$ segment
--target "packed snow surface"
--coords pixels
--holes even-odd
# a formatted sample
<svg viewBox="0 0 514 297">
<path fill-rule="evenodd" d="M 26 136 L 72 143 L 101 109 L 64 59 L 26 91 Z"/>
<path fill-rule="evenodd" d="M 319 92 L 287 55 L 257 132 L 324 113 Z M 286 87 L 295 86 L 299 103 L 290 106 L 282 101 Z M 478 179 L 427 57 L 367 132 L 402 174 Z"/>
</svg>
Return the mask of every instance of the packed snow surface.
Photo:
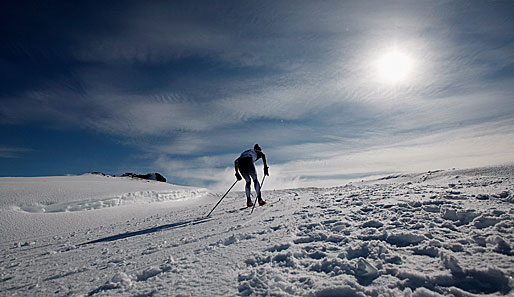
<svg viewBox="0 0 514 297">
<path fill-rule="evenodd" d="M 437 171 L 415 174 L 387 176 L 378 180 L 348 184 L 332 188 L 312 188 L 266 191 L 263 196 L 270 203 L 254 210 L 243 208 L 245 201 L 243 192 L 231 192 L 209 218 L 204 217 L 221 197 L 202 189 L 180 187 L 163 183 L 97 176 L 10 179 L 0 178 L 1 227 L 0 294 L 4 296 L 379 296 L 427 297 L 432 296 L 512 296 L 514 285 L 514 165 L 490 168 Z M 235 189 L 242 190 L 243 184 L 239 183 Z"/>
</svg>

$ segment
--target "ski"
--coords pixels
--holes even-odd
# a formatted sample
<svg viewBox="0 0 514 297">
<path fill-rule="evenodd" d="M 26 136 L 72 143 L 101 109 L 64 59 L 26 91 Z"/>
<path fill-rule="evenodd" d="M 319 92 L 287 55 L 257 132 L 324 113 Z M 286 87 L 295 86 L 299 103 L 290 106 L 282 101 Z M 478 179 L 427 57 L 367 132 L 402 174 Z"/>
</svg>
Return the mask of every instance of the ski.
<svg viewBox="0 0 514 297">
<path fill-rule="evenodd" d="M 250 209 L 254 206 L 247 206 L 247 207 L 240 208 L 240 210 Z M 267 202 L 266 204 L 262 205 L 257 205 L 255 206 L 256 208 L 259 207 L 265 206 L 269 204 L 271 204 Z"/>
</svg>

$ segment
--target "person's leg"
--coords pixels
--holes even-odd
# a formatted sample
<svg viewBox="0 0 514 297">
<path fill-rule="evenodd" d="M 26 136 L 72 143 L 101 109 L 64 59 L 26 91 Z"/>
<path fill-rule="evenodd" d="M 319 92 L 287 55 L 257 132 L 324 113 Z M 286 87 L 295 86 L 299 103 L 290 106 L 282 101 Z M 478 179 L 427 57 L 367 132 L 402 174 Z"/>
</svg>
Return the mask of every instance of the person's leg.
<svg viewBox="0 0 514 297">
<path fill-rule="evenodd" d="M 247 171 L 241 171 L 241 174 L 243 178 L 244 178 L 246 182 L 245 187 L 245 191 L 247 199 L 250 199 L 251 185 L 251 179 Z"/>
<path fill-rule="evenodd" d="M 257 178 L 257 176 L 254 180 L 253 178 L 254 184 L 254 185 L 257 197 L 258 197 L 260 201 L 261 199 L 260 184 Z"/>
<path fill-rule="evenodd" d="M 256 194 L 259 200 L 261 200 L 260 183 L 259 183 L 255 167 L 253 163 L 253 161 L 250 168 L 248 168 L 248 173 L 251 178 L 254 182 L 254 186 L 255 188 Z"/>
<path fill-rule="evenodd" d="M 267 202 L 263 200 L 261 194 L 261 186 L 258 180 L 258 179 L 255 167 L 252 161 L 251 165 L 252 166 L 248 168 L 248 173 L 254 182 L 255 189 L 258 200 L 259 205 L 263 205 Z"/>
<path fill-rule="evenodd" d="M 239 161 L 238 166 L 240 172 L 242 176 L 245 180 L 246 181 L 245 190 L 246 195 L 247 199 L 251 201 L 250 195 L 251 193 L 251 180 L 252 180 L 250 172 L 251 172 L 251 168 L 254 167 L 251 159 L 247 160 L 244 158 Z"/>
</svg>

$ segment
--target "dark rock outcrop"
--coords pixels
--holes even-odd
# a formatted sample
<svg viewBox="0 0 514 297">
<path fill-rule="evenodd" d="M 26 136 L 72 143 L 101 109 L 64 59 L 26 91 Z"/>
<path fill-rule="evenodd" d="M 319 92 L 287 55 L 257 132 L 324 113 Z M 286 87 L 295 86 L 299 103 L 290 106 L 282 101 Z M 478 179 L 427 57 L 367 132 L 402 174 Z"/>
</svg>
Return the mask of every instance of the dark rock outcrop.
<svg viewBox="0 0 514 297">
<path fill-rule="evenodd" d="M 160 174 L 158 173 L 139 174 L 131 173 L 126 173 L 121 176 L 123 177 L 128 177 L 144 179 L 149 180 L 153 180 L 162 182 L 166 182 L 166 178 Z"/>
</svg>

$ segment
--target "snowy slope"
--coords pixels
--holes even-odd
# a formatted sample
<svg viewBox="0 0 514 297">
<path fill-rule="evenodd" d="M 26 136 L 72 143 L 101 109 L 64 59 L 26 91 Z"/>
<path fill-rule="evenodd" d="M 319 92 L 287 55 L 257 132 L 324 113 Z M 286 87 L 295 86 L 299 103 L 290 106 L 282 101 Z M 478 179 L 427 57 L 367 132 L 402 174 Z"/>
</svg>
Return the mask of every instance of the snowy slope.
<svg viewBox="0 0 514 297">
<path fill-rule="evenodd" d="M 325 189 L 313 188 L 264 192 L 270 205 L 256 208 L 252 216 L 249 209 L 240 209 L 245 202 L 242 192 L 231 192 L 209 218 L 204 217 L 220 198 L 197 189 L 184 189 L 184 196 L 193 197 L 179 202 L 161 202 L 136 196 L 146 202 L 90 210 L 86 207 L 75 211 L 34 213 L 25 211 L 43 200 L 34 197 L 23 202 L 11 197 L 8 203 L 2 202 L 2 256 L 0 260 L 0 295 L 8 296 L 319 296 L 511 296 L 514 285 L 514 195 L 514 166 L 490 168 L 442 171 L 419 174 L 391 176 L 378 180 Z M 75 224 L 65 227 L 48 224 L 48 235 L 33 234 L 20 242 L 12 234 L 29 220 L 76 220 Z M 56 203 L 84 200 L 85 192 L 75 198 L 60 198 Z M 151 182 L 145 192 L 165 194 L 166 189 L 156 189 Z M 129 196 L 127 188 L 121 187 L 116 197 Z M 17 213 L 22 217 L 5 218 L 4 213 Z M 108 221 L 96 222 L 106 215 L 111 216 Z M 106 197 L 95 192 L 96 201 Z M 15 190 L 4 191 L 2 179 L 2 196 Z M 241 190 L 243 186 L 240 182 L 235 189 Z"/>
<path fill-rule="evenodd" d="M 155 214 L 155 209 L 174 207 L 180 201 L 203 196 L 207 194 L 207 190 L 180 186 L 165 183 L 125 177 L 115 177 L 90 174 L 79 176 L 45 177 L 23 178 L 0 178 L 0 207 L 2 239 L 6 241 L 20 240 L 53 234 L 76 231 L 86 227 L 99 226 L 137 217 L 144 217 Z M 174 202 L 170 204 L 155 203 L 155 202 Z"/>
</svg>

